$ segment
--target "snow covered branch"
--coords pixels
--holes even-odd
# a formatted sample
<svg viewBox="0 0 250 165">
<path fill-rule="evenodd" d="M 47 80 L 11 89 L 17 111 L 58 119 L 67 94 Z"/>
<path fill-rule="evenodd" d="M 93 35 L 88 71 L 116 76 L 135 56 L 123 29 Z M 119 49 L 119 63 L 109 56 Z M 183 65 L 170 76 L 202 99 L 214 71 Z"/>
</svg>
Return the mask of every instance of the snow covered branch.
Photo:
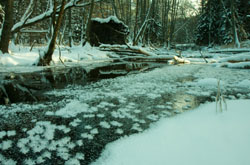
<svg viewBox="0 0 250 165">
<path fill-rule="evenodd" d="M 30 2 L 28 6 L 28 7 L 25 12 L 21 18 L 20 22 L 19 22 L 16 24 L 15 23 L 14 27 L 12 29 L 15 27 L 15 25 L 18 26 L 20 26 L 20 27 L 24 25 L 27 21 L 33 12 L 33 8 L 34 0 L 30 0 Z"/>
<path fill-rule="evenodd" d="M 152 19 L 149 19 L 150 14 L 152 7 L 153 3 L 152 2 L 149 9 L 148 9 L 146 17 L 143 24 L 140 29 L 136 36 L 135 36 L 133 45 L 136 45 L 138 41 L 140 36 L 141 36 L 143 31 L 146 27 L 147 23 L 150 21 L 152 21 Z"/>
<path fill-rule="evenodd" d="M 32 18 L 26 20 L 25 23 L 21 18 L 20 22 L 18 22 L 12 27 L 11 32 L 14 33 L 19 31 L 24 27 L 30 26 L 36 23 L 44 20 L 51 17 L 53 14 L 53 10 L 51 10 L 51 7 L 49 10 L 44 13 L 43 13 Z M 82 7 L 90 5 L 90 2 L 85 2 L 87 3 L 78 4 L 83 0 L 72 0 L 68 2 L 65 6 L 64 10 L 66 10 L 73 7 Z M 59 13 L 60 7 L 59 5 L 57 8 L 57 12 Z M 97 0 L 94 2 L 99 2 L 103 0 Z M 34 0 L 30 0 L 32 1 Z"/>
<path fill-rule="evenodd" d="M 34 0 L 30 0 L 30 2 L 27 9 L 26 10 L 24 14 L 21 19 L 22 22 L 25 22 L 31 15 L 33 11 L 33 8 Z"/>
<path fill-rule="evenodd" d="M 85 3 L 78 4 L 78 1 L 76 0 L 74 0 L 74 6 L 77 7 L 84 7 L 85 5 Z"/>
</svg>

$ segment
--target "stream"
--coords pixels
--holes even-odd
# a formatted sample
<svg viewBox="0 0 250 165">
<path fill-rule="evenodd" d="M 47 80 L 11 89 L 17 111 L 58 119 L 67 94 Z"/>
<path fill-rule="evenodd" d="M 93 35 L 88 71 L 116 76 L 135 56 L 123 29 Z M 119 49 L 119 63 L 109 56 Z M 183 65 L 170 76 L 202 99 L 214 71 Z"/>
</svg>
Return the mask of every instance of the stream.
<svg viewBox="0 0 250 165">
<path fill-rule="evenodd" d="M 50 99 L 32 103 L 14 103 L 10 105 L 0 105 L 0 162 L 3 164 L 44 164 L 48 165 L 65 164 L 71 165 L 78 164 L 87 165 L 97 159 L 106 145 L 124 136 L 142 132 L 150 127 L 154 123 L 164 118 L 172 117 L 184 113 L 197 107 L 201 104 L 208 102 L 215 101 L 218 90 L 217 84 L 203 85 L 200 80 L 208 79 L 215 80 L 221 80 L 221 91 L 226 99 L 236 99 L 241 98 L 250 99 L 250 89 L 237 88 L 237 83 L 244 80 L 244 78 L 250 75 L 249 70 L 242 70 L 222 68 L 215 68 L 209 65 L 175 65 L 173 66 L 167 66 L 146 71 L 127 74 L 124 76 L 104 77 L 99 80 L 92 79 L 84 85 L 74 84 L 70 84 L 64 88 L 47 91 L 45 93 Z"/>
</svg>

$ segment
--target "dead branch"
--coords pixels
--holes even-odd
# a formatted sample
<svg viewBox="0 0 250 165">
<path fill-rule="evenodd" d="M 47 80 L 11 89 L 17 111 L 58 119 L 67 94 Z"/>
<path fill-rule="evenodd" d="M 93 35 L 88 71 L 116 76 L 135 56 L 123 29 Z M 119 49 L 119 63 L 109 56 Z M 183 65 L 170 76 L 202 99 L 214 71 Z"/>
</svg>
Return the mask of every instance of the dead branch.
<svg viewBox="0 0 250 165">
<path fill-rule="evenodd" d="M 200 53 L 205 62 L 208 63 L 208 62 L 205 58 L 205 57 L 202 53 L 202 51 L 200 51 Z"/>
<path fill-rule="evenodd" d="M 139 56 L 135 57 L 125 57 L 120 59 L 124 61 L 135 62 L 154 62 L 161 63 L 165 63 L 169 62 L 169 61 L 174 59 L 175 56 L 158 57 L 157 56 L 155 57 L 142 57 Z"/>
<path fill-rule="evenodd" d="M 156 54 L 149 52 L 138 47 L 126 45 L 128 47 L 126 47 L 123 45 L 108 45 L 102 44 L 104 45 L 100 45 L 99 48 L 102 50 L 107 51 L 122 52 L 124 51 L 138 54 L 142 54 L 148 56 L 157 56 Z"/>
<path fill-rule="evenodd" d="M 250 52 L 250 49 L 223 49 L 221 50 L 213 50 L 208 52 L 211 53 L 225 53 L 236 54 L 241 53 Z"/>
<path fill-rule="evenodd" d="M 66 67 L 67 67 L 61 58 L 61 52 L 60 45 L 56 43 L 58 47 L 59 51 L 59 59 L 62 64 Z"/>
<path fill-rule="evenodd" d="M 37 42 L 37 40 L 34 40 L 34 41 L 31 46 L 30 51 L 31 52 L 34 46 Z"/>
</svg>

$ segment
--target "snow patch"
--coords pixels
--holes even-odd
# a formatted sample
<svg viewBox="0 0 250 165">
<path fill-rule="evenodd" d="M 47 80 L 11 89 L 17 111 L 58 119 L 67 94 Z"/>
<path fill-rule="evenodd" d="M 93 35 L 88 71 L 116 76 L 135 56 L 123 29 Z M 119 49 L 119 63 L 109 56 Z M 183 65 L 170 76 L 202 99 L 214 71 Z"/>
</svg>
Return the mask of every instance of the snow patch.
<svg viewBox="0 0 250 165">
<path fill-rule="evenodd" d="M 85 112 L 90 112 L 89 106 L 86 104 L 76 100 L 72 100 L 69 104 L 65 105 L 67 106 L 59 110 L 54 113 L 50 112 L 47 112 L 46 115 L 52 115 L 52 114 L 56 116 L 60 116 L 66 118 L 76 117 L 79 114 Z"/>
<path fill-rule="evenodd" d="M 106 148 L 99 159 L 91 165 L 123 165 L 121 164 L 137 165 L 141 164 L 146 165 L 150 165 L 154 164 L 161 165 L 167 164 L 176 165 L 186 164 L 201 165 L 219 165 L 223 164 L 232 165 L 238 164 L 245 165 L 250 165 L 250 160 L 249 156 L 250 150 L 250 120 L 249 122 L 250 114 L 250 100 L 239 100 L 235 101 L 228 101 L 228 110 L 218 114 L 216 112 L 216 103 L 211 103 L 201 106 L 195 110 L 186 112 L 185 114 L 176 116 L 171 118 L 164 119 L 158 122 L 148 130 L 142 133 L 122 138 L 106 146 Z"/>
</svg>

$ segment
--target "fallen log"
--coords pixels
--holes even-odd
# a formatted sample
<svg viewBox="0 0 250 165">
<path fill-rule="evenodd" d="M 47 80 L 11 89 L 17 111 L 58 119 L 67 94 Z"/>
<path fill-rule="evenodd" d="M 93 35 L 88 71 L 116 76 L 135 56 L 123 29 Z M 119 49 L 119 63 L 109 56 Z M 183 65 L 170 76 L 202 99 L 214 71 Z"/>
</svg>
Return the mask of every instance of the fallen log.
<svg viewBox="0 0 250 165">
<path fill-rule="evenodd" d="M 171 60 L 173 60 L 175 56 L 160 56 L 144 57 L 136 56 L 138 57 L 128 57 L 122 58 L 120 59 L 124 61 L 135 62 L 155 62 L 162 63 L 166 63 Z"/>
<path fill-rule="evenodd" d="M 62 88 L 70 84 L 86 84 L 86 72 L 84 68 L 80 67 L 51 67 L 49 68 L 44 68 L 38 71 L 31 71 L 19 72 L 17 71 L 12 73 L 6 72 L 0 72 L 0 104 L 9 104 L 19 102 L 35 102 L 41 100 L 48 99 L 48 97 L 44 95 L 44 92 L 51 90 L 55 88 Z"/>
<path fill-rule="evenodd" d="M 156 54 L 145 50 L 139 47 L 126 45 L 113 45 L 103 44 L 99 46 L 100 50 L 105 51 L 123 52 L 124 52 L 124 51 L 138 54 L 142 54 L 148 56 L 156 56 Z"/>
<path fill-rule="evenodd" d="M 221 59 L 221 60 L 218 61 L 221 63 L 225 62 L 234 63 L 245 62 L 249 62 L 250 60 L 250 55 L 248 54 L 242 54 L 240 55 L 234 56 Z"/>
<path fill-rule="evenodd" d="M 235 54 L 241 53 L 250 52 L 250 49 L 223 49 L 219 50 L 212 50 L 208 52 L 211 53 L 225 53 L 228 54 L 226 53 Z"/>
</svg>

